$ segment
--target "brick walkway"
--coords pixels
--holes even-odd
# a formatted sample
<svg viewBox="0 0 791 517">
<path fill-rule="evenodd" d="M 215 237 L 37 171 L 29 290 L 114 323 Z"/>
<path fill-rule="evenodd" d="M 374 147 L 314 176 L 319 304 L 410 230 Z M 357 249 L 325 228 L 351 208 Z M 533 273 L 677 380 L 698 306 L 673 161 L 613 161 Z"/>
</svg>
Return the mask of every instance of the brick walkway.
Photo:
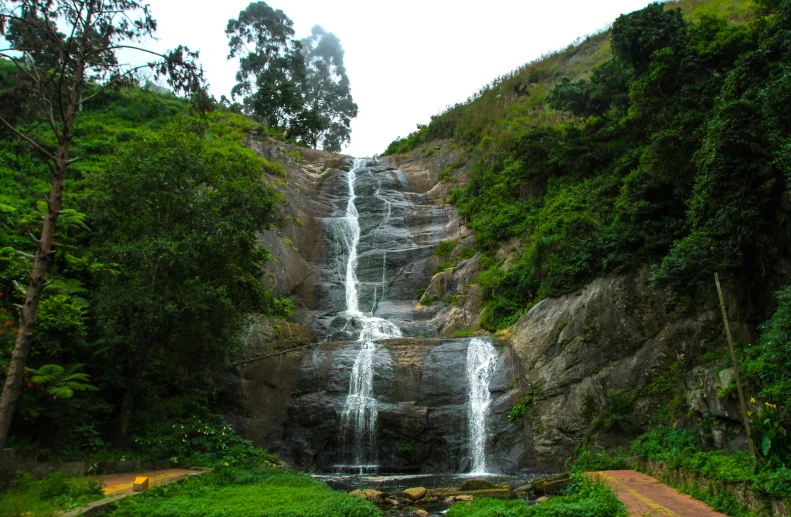
<svg viewBox="0 0 791 517">
<path fill-rule="evenodd" d="M 112 496 L 127 493 L 131 493 L 133 490 L 134 479 L 139 476 L 149 477 L 150 488 L 162 484 L 179 480 L 192 475 L 202 474 L 204 471 L 189 470 L 183 469 L 170 469 L 166 470 L 139 473 L 119 474 L 113 474 L 105 476 L 104 480 L 103 491 L 106 496 Z"/>
<path fill-rule="evenodd" d="M 651 477 L 632 470 L 593 472 L 592 476 L 597 477 L 607 483 L 624 504 L 630 517 L 666 516 L 671 517 L 727 517 L 723 514 L 715 511 L 705 504 L 677 491 Z"/>
</svg>

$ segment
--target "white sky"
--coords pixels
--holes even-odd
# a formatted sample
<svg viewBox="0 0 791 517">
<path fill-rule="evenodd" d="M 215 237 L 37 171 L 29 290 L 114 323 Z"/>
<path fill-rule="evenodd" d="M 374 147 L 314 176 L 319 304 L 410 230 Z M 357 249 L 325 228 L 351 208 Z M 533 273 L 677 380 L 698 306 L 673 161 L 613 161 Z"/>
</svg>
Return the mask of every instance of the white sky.
<svg viewBox="0 0 791 517">
<path fill-rule="evenodd" d="M 493 79 L 551 50 L 562 48 L 577 38 L 607 26 L 619 15 L 644 7 L 650 0 L 491 0 L 484 2 L 433 0 L 364 1 L 352 0 L 266 0 L 271 7 L 281 9 L 293 20 L 297 39 L 309 35 L 312 25 L 319 24 L 339 37 L 345 50 L 345 63 L 359 114 L 352 124 L 352 142 L 344 152 L 358 157 L 380 153 L 396 137 L 405 136 L 446 106 L 463 100 Z M 158 41 L 149 46 L 163 50 L 182 44 L 201 51 L 201 60 L 214 96 L 228 95 L 233 85 L 237 64 L 226 60 L 228 49 L 224 30 L 227 23 L 249 4 L 249 0 L 147 0 L 158 23 Z"/>
</svg>

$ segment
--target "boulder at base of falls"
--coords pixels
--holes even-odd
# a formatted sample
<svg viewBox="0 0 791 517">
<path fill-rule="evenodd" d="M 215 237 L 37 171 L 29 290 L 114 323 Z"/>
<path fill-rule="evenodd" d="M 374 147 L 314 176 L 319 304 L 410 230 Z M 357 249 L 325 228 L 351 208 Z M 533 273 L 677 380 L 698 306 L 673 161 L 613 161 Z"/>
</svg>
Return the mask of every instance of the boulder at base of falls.
<svg viewBox="0 0 791 517">
<path fill-rule="evenodd" d="M 415 511 L 415 515 L 419 517 L 429 517 L 430 514 L 425 510 L 421 509 L 419 509 Z"/>
<path fill-rule="evenodd" d="M 427 492 L 427 489 L 423 487 L 415 487 L 404 490 L 403 495 L 413 501 L 417 501 L 425 496 Z"/>
</svg>

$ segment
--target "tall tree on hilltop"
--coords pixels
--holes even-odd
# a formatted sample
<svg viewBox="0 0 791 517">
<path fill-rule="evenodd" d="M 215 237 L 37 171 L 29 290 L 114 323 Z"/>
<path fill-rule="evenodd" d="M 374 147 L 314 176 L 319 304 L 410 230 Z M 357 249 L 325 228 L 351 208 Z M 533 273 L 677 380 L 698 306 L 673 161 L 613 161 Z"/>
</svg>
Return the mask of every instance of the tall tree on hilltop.
<svg viewBox="0 0 791 517">
<path fill-rule="evenodd" d="M 321 145 L 325 150 L 339 152 L 344 144 L 350 141 L 350 120 L 357 116 L 357 106 L 352 99 L 349 80 L 343 62 L 344 52 L 338 38 L 317 25 L 313 27 L 311 35 L 300 42 L 294 38 L 293 23 L 282 10 L 276 10 L 262 1 L 250 3 L 239 15 L 238 19 L 230 19 L 226 29 L 230 50 L 228 59 L 239 58 L 239 70 L 236 75 L 237 82 L 231 92 L 233 98 L 242 98 L 243 110 L 246 114 L 256 116 L 267 125 L 287 130 L 288 134 L 315 148 Z"/>
<path fill-rule="evenodd" d="M 350 84 L 344 65 L 344 51 L 338 37 L 331 33 L 327 33 L 320 25 L 312 27 L 311 36 L 302 40 L 302 50 L 307 71 L 304 87 L 305 111 L 300 120 L 304 122 L 298 131 L 305 142 L 315 148 L 320 144 L 327 151 L 340 152 L 343 144 L 349 142 L 351 132 L 350 125 L 351 119 L 357 116 L 358 108 L 352 98 Z"/>
<path fill-rule="evenodd" d="M 153 35 L 157 25 L 147 6 L 136 0 L 0 0 L 0 34 L 4 34 L 9 46 L 0 50 L 0 56 L 15 64 L 29 100 L 31 113 L 26 117 L 10 120 L 0 115 L 0 123 L 32 148 L 34 155 L 43 160 L 51 172 L 51 189 L 46 201 L 46 214 L 38 237 L 34 237 L 35 254 L 17 251 L 32 262 L 29 278 L 16 286 L 24 297 L 18 333 L 0 400 L 0 449 L 4 446 L 22 384 L 26 364 L 31 348 L 39 304 L 46 282 L 46 274 L 53 251 L 55 230 L 62 211 L 62 198 L 69 166 L 77 159 L 70 154 L 80 107 L 106 88 L 121 83 L 138 69 L 147 67 L 164 76 L 174 91 L 196 93 L 202 91 L 202 69 L 196 64 L 197 54 L 182 46 L 162 55 L 137 46 L 142 39 Z M 152 60 L 137 67 L 120 64 L 116 58 L 116 50 L 133 49 L 152 55 Z M 47 138 L 37 138 L 32 131 L 42 124 L 47 128 Z"/>
<path fill-rule="evenodd" d="M 293 22 L 280 10 L 275 10 L 262 1 L 250 3 L 239 15 L 238 19 L 230 19 L 226 28 L 230 50 L 228 59 L 239 58 L 240 68 L 236 75 L 237 84 L 233 87 L 231 93 L 233 98 L 242 97 L 245 114 L 259 116 L 268 126 L 283 127 L 303 109 L 302 85 L 305 79 L 305 68 L 300 43 L 294 39 Z"/>
</svg>

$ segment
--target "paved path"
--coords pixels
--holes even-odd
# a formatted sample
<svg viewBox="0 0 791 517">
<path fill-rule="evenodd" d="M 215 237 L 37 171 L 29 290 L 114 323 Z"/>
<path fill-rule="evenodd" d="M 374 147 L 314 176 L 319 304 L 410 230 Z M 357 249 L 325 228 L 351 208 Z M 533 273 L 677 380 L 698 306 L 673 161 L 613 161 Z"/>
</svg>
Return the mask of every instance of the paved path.
<svg viewBox="0 0 791 517">
<path fill-rule="evenodd" d="M 705 504 L 677 491 L 649 476 L 632 470 L 618 470 L 598 472 L 591 474 L 606 482 L 624 504 L 630 517 L 664 517 L 727 517 L 723 514 L 715 511 Z"/>
<path fill-rule="evenodd" d="M 104 480 L 103 491 L 106 496 L 112 496 L 127 493 L 131 493 L 133 490 L 134 479 L 139 476 L 149 477 L 149 487 L 153 488 L 154 486 L 179 480 L 192 475 L 196 475 L 204 473 L 205 471 L 190 470 L 182 469 L 170 469 L 166 470 L 139 473 L 117 474 L 105 475 Z"/>
</svg>

